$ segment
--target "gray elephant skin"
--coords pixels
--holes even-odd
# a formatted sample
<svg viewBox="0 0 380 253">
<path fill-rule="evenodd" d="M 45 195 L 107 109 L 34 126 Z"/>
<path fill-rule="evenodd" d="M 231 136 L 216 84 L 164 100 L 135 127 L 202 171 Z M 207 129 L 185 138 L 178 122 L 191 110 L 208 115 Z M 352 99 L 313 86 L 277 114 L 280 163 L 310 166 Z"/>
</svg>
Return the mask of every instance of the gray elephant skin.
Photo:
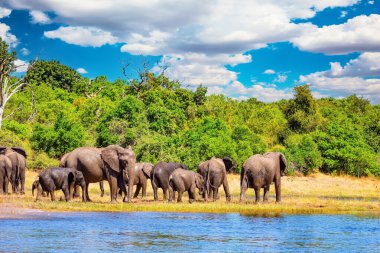
<svg viewBox="0 0 380 253">
<path fill-rule="evenodd" d="M 40 173 L 38 177 L 38 183 L 33 183 L 32 190 L 32 194 L 34 197 L 34 191 L 37 187 L 37 194 L 36 201 L 39 200 L 43 192 L 47 192 L 50 194 L 52 202 L 56 200 L 54 191 L 58 190 L 62 190 L 65 196 L 65 200 L 68 201 L 70 200 L 75 185 L 80 185 L 82 188 L 82 201 L 86 203 L 86 196 L 84 192 L 86 184 L 82 172 L 76 170 L 71 168 L 53 167 Z"/>
<path fill-rule="evenodd" d="M 253 188 L 255 191 L 256 203 L 260 201 L 260 189 L 264 187 L 264 194 L 263 201 L 266 202 L 268 201 L 268 195 L 270 184 L 275 183 L 276 199 L 277 203 L 281 202 L 281 178 L 285 173 L 286 168 L 287 164 L 285 156 L 279 152 L 268 152 L 263 155 L 259 154 L 252 156 L 246 160 L 242 167 L 241 174 L 241 188 L 240 201 L 244 200 L 247 188 Z"/>
<path fill-rule="evenodd" d="M 206 185 L 206 191 L 204 192 L 204 196 L 207 201 L 207 197 L 211 198 L 211 194 L 213 197 L 213 201 L 216 201 L 218 198 L 218 190 L 221 185 L 223 185 L 227 201 L 230 201 L 231 199 L 228 182 L 227 178 L 227 174 L 233 166 L 233 162 L 230 158 L 226 157 L 222 159 L 213 157 L 209 160 L 203 162 L 199 164 L 197 172 L 202 175 Z"/>
<path fill-rule="evenodd" d="M 146 193 L 148 180 L 150 177 L 151 172 L 154 165 L 150 163 L 136 163 L 135 168 L 135 173 L 133 185 L 136 185 L 136 189 L 133 198 L 137 198 L 141 189 L 142 189 L 142 198 L 146 198 Z M 129 182 L 129 177 L 127 173 L 125 173 L 124 176 L 125 183 L 128 184 Z"/>
<path fill-rule="evenodd" d="M 27 156 L 26 152 L 23 148 L 19 147 L 14 147 L 10 148 L 4 147 L 0 147 L 0 154 L 4 154 L 6 156 L 11 160 L 12 166 L 12 170 L 10 182 L 11 182 L 12 188 L 13 193 L 19 192 L 22 194 L 25 194 L 24 185 L 25 187 L 25 178 L 26 160 Z M 21 186 L 20 192 L 19 190 L 19 183 Z"/>
<path fill-rule="evenodd" d="M 69 153 L 61 163 L 64 167 L 75 168 L 83 173 L 86 184 L 85 193 L 88 201 L 91 201 L 88 194 L 88 184 L 99 182 L 106 180 L 109 182 L 111 195 L 111 202 L 114 203 L 117 201 L 117 188 L 120 187 L 125 195 L 123 201 L 127 202 L 131 201 L 131 196 L 134 179 L 134 175 L 136 159 L 134 152 L 130 147 L 124 148 L 117 145 L 111 145 L 104 148 L 84 147 L 78 148 Z M 123 176 L 125 170 L 131 180 L 128 184 L 128 194 L 125 186 Z"/>
<path fill-rule="evenodd" d="M 173 201 L 174 197 L 174 192 L 177 191 L 178 193 L 178 197 L 177 202 L 182 202 L 182 197 L 183 193 L 187 191 L 189 196 L 189 202 L 192 203 L 195 201 L 195 191 L 197 187 L 199 190 L 199 194 L 203 195 L 204 187 L 204 181 L 202 176 L 198 173 L 180 168 L 173 171 L 169 177 L 169 202 Z"/>
<path fill-rule="evenodd" d="M 11 160 L 6 156 L 4 155 L 0 155 L 0 194 L 4 194 L 3 193 L 7 194 L 8 192 L 8 188 L 10 180 L 11 180 L 12 166 Z"/>
<path fill-rule="evenodd" d="M 162 188 L 163 192 L 163 196 L 164 200 L 167 200 L 167 191 L 169 187 L 169 177 L 172 172 L 177 169 L 180 168 L 188 170 L 188 167 L 185 165 L 180 163 L 166 162 L 159 162 L 152 168 L 151 175 L 151 181 L 154 194 L 154 200 L 158 202 L 158 188 Z"/>
</svg>

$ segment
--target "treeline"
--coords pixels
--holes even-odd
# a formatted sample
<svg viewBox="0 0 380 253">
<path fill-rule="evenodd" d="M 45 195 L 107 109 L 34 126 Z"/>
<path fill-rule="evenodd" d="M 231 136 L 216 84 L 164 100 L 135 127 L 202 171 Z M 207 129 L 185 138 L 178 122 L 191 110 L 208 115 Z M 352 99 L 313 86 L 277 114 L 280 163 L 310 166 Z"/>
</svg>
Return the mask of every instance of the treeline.
<svg viewBox="0 0 380 253">
<path fill-rule="evenodd" d="M 169 79 L 163 74 L 155 74 L 145 71 L 140 73 L 139 78 L 132 80 L 118 80 L 111 82 L 102 76 L 92 80 L 83 77 L 73 69 L 57 62 L 40 60 L 26 73 L 29 86 L 25 86 L 22 91 L 14 95 L 7 105 L 4 115 L 11 115 L 4 120 L 0 136 L 0 144 L 6 146 L 23 146 L 29 153 L 28 168 L 42 168 L 57 163 L 57 158 L 79 146 L 106 146 L 110 144 L 132 145 L 139 161 L 151 162 L 164 161 L 183 162 L 194 170 L 199 162 L 214 156 L 219 157 L 230 156 L 236 164 L 235 170 L 239 172 L 243 162 L 252 154 L 270 151 L 280 151 L 285 153 L 289 163 L 288 173 L 300 172 L 305 174 L 317 171 L 339 174 L 343 173 L 357 176 L 380 175 L 380 105 L 370 105 L 368 100 L 353 95 L 343 99 L 326 98 L 314 99 L 307 85 L 295 87 L 293 99 L 269 103 L 263 103 L 254 98 L 240 101 L 220 95 L 206 96 L 207 88 L 200 86 L 193 91 L 182 87 L 180 83 Z"/>
</svg>

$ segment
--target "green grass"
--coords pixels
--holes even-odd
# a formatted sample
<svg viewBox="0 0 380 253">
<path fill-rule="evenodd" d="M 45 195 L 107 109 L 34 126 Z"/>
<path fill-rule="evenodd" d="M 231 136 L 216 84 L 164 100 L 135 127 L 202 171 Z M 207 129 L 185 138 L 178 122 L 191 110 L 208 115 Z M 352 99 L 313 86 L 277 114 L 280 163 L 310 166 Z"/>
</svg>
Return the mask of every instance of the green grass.
<svg viewBox="0 0 380 253">
<path fill-rule="evenodd" d="M 240 191 L 238 175 L 229 175 L 229 183 L 232 195 L 232 201 L 227 204 L 222 187 L 219 191 L 220 199 L 215 202 L 203 202 L 199 195 L 196 202 L 192 204 L 188 203 L 187 193 L 184 194 L 183 203 L 171 203 L 161 200 L 154 203 L 151 186 L 148 187 L 148 195 L 146 199 L 134 199 L 132 203 L 122 203 L 120 198 L 117 204 L 109 203 L 108 185 L 106 182 L 106 195 L 101 199 L 98 184 L 92 184 L 90 188 L 90 196 L 94 201 L 90 203 L 83 203 L 76 199 L 70 202 L 60 201 L 51 202 L 49 198 L 44 198 L 37 202 L 31 193 L 31 185 L 38 173 L 27 171 L 26 195 L 4 195 L 0 197 L 0 203 L 6 203 L 18 208 L 27 208 L 51 211 L 78 211 L 133 212 L 142 211 L 165 212 L 193 212 L 216 213 L 229 213 L 233 212 L 248 215 L 258 215 L 305 214 L 346 214 L 369 215 L 380 215 L 380 179 L 366 178 L 358 179 L 350 177 L 336 177 L 319 174 L 309 177 L 283 177 L 282 182 L 282 203 L 275 205 L 274 187 L 271 186 L 269 204 L 254 204 L 252 188 L 247 191 L 247 202 L 239 203 L 239 195 Z M 57 192 L 58 199 L 63 193 Z M 158 195 L 162 199 L 161 190 Z"/>
</svg>

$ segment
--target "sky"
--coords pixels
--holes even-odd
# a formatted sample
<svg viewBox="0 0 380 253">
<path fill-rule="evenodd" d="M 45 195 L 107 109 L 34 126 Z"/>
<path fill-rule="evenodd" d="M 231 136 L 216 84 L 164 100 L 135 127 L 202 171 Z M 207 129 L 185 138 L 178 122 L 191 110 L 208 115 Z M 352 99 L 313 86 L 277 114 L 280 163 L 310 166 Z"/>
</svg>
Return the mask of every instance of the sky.
<svg viewBox="0 0 380 253">
<path fill-rule="evenodd" d="M 341 98 L 354 94 L 368 99 L 375 104 L 380 103 L 380 0 L 239 0 L 211 0 L 207 1 L 191 0 L 79 0 L 0 0 L 0 36 L 17 54 L 18 73 L 22 74 L 26 71 L 28 62 L 34 59 L 57 60 L 89 78 L 105 75 L 111 82 L 119 78 L 134 78 L 145 63 L 154 73 L 160 73 L 166 65 L 165 74 L 191 90 L 201 85 L 208 87 L 208 94 L 221 94 L 238 99 L 256 98 L 261 101 L 269 102 L 292 98 L 294 85 L 310 84 L 313 94 L 316 98 L 331 97 Z M 127 66 L 127 77 L 123 77 L 122 66 Z"/>
</svg>

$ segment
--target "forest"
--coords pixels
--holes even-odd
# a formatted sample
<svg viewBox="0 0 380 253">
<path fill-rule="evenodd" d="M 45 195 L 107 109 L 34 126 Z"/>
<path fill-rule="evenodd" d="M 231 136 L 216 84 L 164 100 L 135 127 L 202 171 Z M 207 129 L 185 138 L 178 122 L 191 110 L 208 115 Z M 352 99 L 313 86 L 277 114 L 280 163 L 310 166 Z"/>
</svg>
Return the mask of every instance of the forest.
<svg viewBox="0 0 380 253">
<path fill-rule="evenodd" d="M 23 146 L 28 152 L 27 169 L 39 169 L 58 164 L 58 159 L 64 154 L 80 146 L 91 146 L 104 147 L 110 144 L 118 144 L 124 147 L 131 145 L 137 156 L 138 161 L 155 163 L 159 161 L 182 162 L 194 170 L 200 162 L 210 158 L 229 156 L 235 163 L 235 171 L 239 172 L 243 162 L 251 155 L 271 151 L 280 151 L 286 155 L 288 163 L 287 174 L 307 174 L 319 171 L 331 174 L 347 174 L 355 176 L 380 176 L 380 105 L 373 105 L 367 99 L 354 95 L 343 98 L 325 98 L 317 99 L 313 97 L 309 85 L 295 86 L 293 99 L 265 103 L 253 98 L 241 101 L 222 95 L 207 95 L 207 87 L 201 85 L 192 91 L 176 80 L 171 80 L 163 73 L 153 73 L 143 66 L 137 78 L 131 79 L 126 77 L 111 82 L 104 75 L 91 79 L 82 76 L 72 68 L 53 60 L 40 60 L 33 62 L 24 76 L 16 75 L 14 62 L 16 54 L 10 51 L 8 45 L 0 39 L 0 54 L 2 70 L 8 65 L 10 71 L 1 73 L 1 92 L 4 92 L 4 77 L 11 83 L 24 83 L 5 104 L 3 97 L 1 103 L 4 107 L 4 114 L 0 134 L 0 145 L 5 146 Z"/>
</svg>

